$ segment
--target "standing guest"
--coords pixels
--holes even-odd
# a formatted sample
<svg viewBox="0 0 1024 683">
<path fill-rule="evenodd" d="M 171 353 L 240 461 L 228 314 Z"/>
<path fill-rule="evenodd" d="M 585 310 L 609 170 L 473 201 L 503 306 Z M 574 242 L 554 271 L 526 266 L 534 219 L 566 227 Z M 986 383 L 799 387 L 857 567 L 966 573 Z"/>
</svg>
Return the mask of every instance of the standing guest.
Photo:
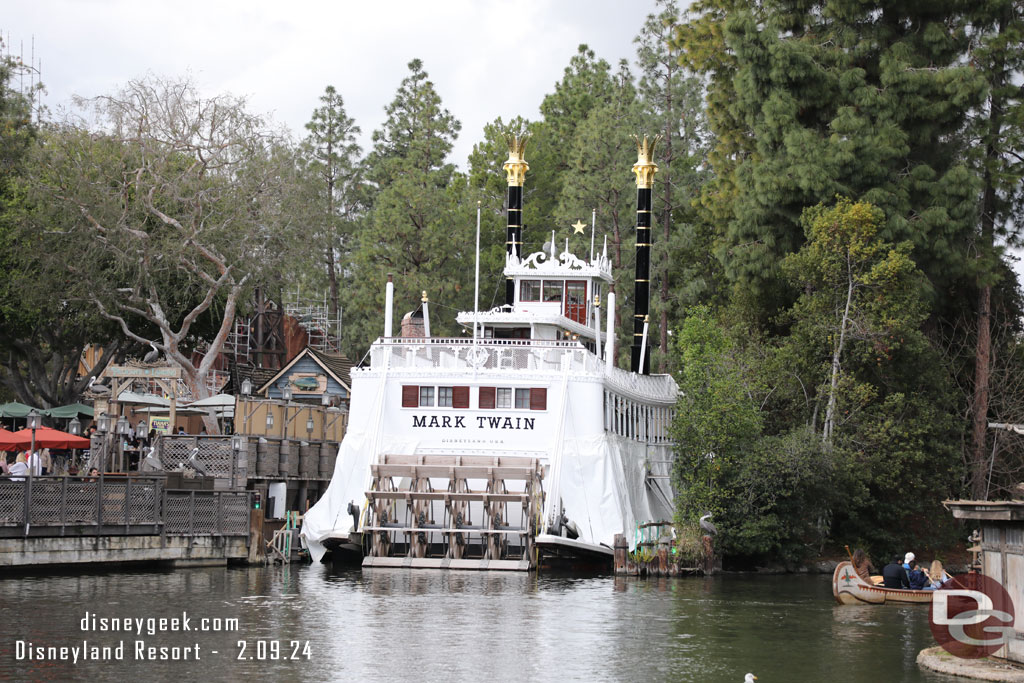
<svg viewBox="0 0 1024 683">
<path fill-rule="evenodd" d="M 49 448 L 43 448 L 40 456 L 41 466 L 41 475 L 53 474 L 53 467 L 51 454 Z"/>
<path fill-rule="evenodd" d="M 4 452 L 0 452 L 0 476 L 5 475 L 10 475 L 10 470 L 7 461 L 7 454 Z"/>
<path fill-rule="evenodd" d="M 910 587 L 907 571 L 899 561 L 899 557 L 895 556 L 890 564 L 887 564 L 883 569 L 883 587 L 888 588 L 906 589 Z"/>
<path fill-rule="evenodd" d="M 185 435 L 187 434 L 183 426 L 179 425 L 178 428 L 177 434 L 180 435 Z"/>
<path fill-rule="evenodd" d="M 40 452 L 37 450 L 28 455 L 26 463 L 32 476 L 40 476 L 42 473 L 42 461 Z"/>
</svg>

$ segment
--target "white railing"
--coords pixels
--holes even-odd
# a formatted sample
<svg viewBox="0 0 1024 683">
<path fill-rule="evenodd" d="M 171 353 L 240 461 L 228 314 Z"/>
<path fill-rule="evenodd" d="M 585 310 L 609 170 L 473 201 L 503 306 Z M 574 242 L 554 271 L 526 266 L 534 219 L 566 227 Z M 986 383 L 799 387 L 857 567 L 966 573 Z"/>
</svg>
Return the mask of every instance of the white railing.
<svg viewBox="0 0 1024 683">
<path fill-rule="evenodd" d="M 352 369 L 354 373 L 380 370 L 386 367 L 389 372 L 411 371 L 421 373 L 510 371 L 568 373 L 601 377 L 607 388 L 631 400 L 662 405 L 674 404 L 677 396 L 677 386 L 669 375 L 640 375 L 614 367 L 609 370 L 604 362 L 577 341 L 502 339 L 473 340 L 462 338 L 379 339 L 370 350 L 370 369 Z"/>
<path fill-rule="evenodd" d="M 494 340 L 478 341 L 475 345 L 471 340 L 457 339 L 420 339 L 384 340 L 375 344 L 371 350 L 371 368 L 378 369 L 386 367 L 391 371 L 413 370 L 418 372 L 487 371 L 519 371 L 564 372 L 571 367 L 574 371 L 595 373 L 599 371 L 599 361 L 578 342 L 519 340 Z"/>
</svg>

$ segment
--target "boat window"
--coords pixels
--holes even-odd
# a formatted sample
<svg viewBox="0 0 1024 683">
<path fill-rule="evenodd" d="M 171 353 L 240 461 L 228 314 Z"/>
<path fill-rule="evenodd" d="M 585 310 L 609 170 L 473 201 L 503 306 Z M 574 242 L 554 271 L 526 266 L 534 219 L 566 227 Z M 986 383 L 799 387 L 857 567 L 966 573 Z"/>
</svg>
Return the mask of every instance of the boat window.
<svg viewBox="0 0 1024 683">
<path fill-rule="evenodd" d="M 453 387 L 438 387 L 438 401 L 437 403 L 438 407 L 453 407 Z"/>
<path fill-rule="evenodd" d="M 530 389 L 518 388 L 515 391 L 515 408 L 520 409 L 530 409 Z"/>
<path fill-rule="evenodd" d="M 418 407 L 419 403 L 419 387 L 414 385 L 404 385 L 402 388 L 402 407 Z"/>
<path fill-rule="evenodd" d="M 512 409 L 512 388 L 498 388 L 496 398 L 496 407 L 500 409 Z"/>
<path fill-rule="evenodd" d="M 457 409 L 469 409 L 469 386 L 457 386 L 453 388 L 452 397 L 453 407 Z"/>
<path fill-rule="evenodd" d="M 549 281 L 545 280 L 543 283 L 543 302 L 562 302 L 563 281 Z"/>
<path fill-rule="evenodd" d="M 434 406 L 434 387 L 430 386 L 421 386 L 419 389 L 419 407 L 430 407 Z"/>
<path fill-rule="evenodd" d="M 520 301 L 527 302 L 536 302 L 540 301 L 541 280 L 521 280 L 520 297 Z"/>
</svg>

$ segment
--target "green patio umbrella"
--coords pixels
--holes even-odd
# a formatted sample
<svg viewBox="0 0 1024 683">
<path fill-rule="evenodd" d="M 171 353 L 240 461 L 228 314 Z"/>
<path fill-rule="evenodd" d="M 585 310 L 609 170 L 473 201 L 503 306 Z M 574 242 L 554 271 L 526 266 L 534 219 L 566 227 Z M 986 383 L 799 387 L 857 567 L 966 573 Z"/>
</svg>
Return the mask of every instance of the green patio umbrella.
<svg viewBox="0 0 1024 683">
<path fill-rule="evenodd" d="M 42 412 L 54 418 L 67 419 L 85 416 L 83 417 L 94 418 L 94 412 L 93 407 L 80 403 L 74 403 L 72 404 L 55 407 Z"/>
<path fill-rule="evenodd" d="M 0 417 L 13 418 L 25 418 L 33 408 L 30 406 L 17 402 L 11 402 L 0 404 Z M 42 415 L 45 411 L 36 409 Z"/>
</svg>

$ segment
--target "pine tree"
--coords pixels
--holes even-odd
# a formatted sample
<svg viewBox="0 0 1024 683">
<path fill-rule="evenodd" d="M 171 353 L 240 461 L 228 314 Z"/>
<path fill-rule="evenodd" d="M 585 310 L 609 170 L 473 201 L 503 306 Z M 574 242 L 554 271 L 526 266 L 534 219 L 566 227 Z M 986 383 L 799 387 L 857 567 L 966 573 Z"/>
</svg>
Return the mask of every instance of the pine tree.
<svg viewBox="0 0 1024 683">
<path fill-rule="evenodd" d="M 530 181 L 535 189 L 528 203 L 524 202 L 524 223 L 528 228 L 524 232 L 524 241 L 529 242 L 532 234 L 537 243 L 523 246 L 527 253 L 538 250 L 545 240 L 542 230 L 530 231 L 529 226 L 540 228 L 549 225 L 558 205 L 577 130 L 593 111 L 612 100 L 615 87 L 611 67 L 606 60 L 597 58 L 588 46 L 581 44 L 564 71 L 562 79 L 556 83 L 554 92 L 547 94 L 539 107 L 543 118 L 533 131 Z"/>
<path fill-rule="evenodd" d="M 987 490 L 989 451 L 987 443 L 992 345 L 992 288 L 998 285 L 1003 266 L 998 242 L 1018 242 L 1024 197 L 1021 180 L 1024 176 L 1024 96 L 1019 83 L 1024 75 L 1024 10 L 1019 3 L 1011 0 L 994 0 L 971 4 L 971 60 L 988 84 L 986 97 L 973 114 L 970 131 L 976 141 L 971 158 L 974 171 L 981 179 L 975 266 L 978 295 L 971 430 L 971 498 L 983 499 Z"/>
<path fill-rule="evenodd" d="M 766 317 L 793 297 L 779 281 L 778 262 L 804 242 L 798 221 L 803 209 L 839 195 L 862 197 L 885 211 L 884 237 L 893 241 L 912 240 L 915 260 L 928 275 L 939 307 L 946 305 L 945 293 L 967 275 L 967 263 L 962 249 L 972 225 L 977 185 L 961 157 L 966 110 L 979 99 L 984 84 L 963 60 L 964 35 L 956 1 L 946 0 L 931 3 L 889 2 L 882 10 L 850 0 L 804 3 L 776 0 L 754 5 L 726 0 L 707 0 L 696 6 L 697 18 L 679 30 L 679 42 L 694 67 L 709 78 L 709 117 L 716 139 L 711 160 L 718 176 L 702 195 L 705 221 L 724 226 L 716 251 L 728 278 Z"/>
<path fill-rule="evenodd" d="M 361 130 L 345 112 L 343 99 L 333 86 L 328 85 L 320 98 L 321 106 L 314 110 L 306 128 L 309 133 L 302 146 L 307 169 L 317 179 L 314 191 L 315 205 L 322 209 L 314 214 L 316 235 L 321 242 L 329 289 L 328 301 L 330 317 L 337 320 L 339 305 L 339 260 L 348 250 L 352 223 L 358 211 L 358 161 L 361 151 L 355 140 Z"/>
<path fill-rule="evenodd" d="M 641 71 L 638 88 L 641 99 L 644 132 L 661 134 L 661 141 L 656 148 L 656 158 L 659 168 L 655 193 L 654 220 L 662 226 L 652 248 L 652 282 L 657 283 L 657 296 L 652 297 L 651 310 L 658 321 L 660 344 L 654 357 L 659 367 L 664 371 L 670 321 L 680 319 L 684 308 L 708 299 L 716 265 L 710 254 L 710 232 L 698 222 L 691 204 L 708 178 L 705 169 L 708 141 L 703 104 L 703 88 L 699 79 L 680 65 L 681 50 L 671 42 L 681 22 L 676 0 L 658 0 L 659 13 L 648 16 L 641 32 L 634 41 L 637 45 L 637 58 Z"/>
<path fill-rule="evenodd" d="M 355 274 L 344 336 L 349 351 L 359 358 L 367 342 L 380 335 L 384 285 L 388 272 L 395 276 L 396 319 L 420 306 L 420 292 L 427 291 L 435 313 L 447 306 L 444 315 L 437 315 L 431 330 L 440 335 L 454 333 L 453 311 L 472 304 L 472 287 L 467 285 L 465 265 L 473 262 L 474 203 L 469 197 L 467 180 L 446 160 L 461 125 L 444 107 L 420 60 L 409 62 L 410 73 L 402 82 L 392 102 L 386 108 L 387 118 L 382 127 L 373 133 L 374 147 L 364 164 L 372 195 L 367 201 L 371 207 L 361 227 L 354 256 Z"/>
</svg>

